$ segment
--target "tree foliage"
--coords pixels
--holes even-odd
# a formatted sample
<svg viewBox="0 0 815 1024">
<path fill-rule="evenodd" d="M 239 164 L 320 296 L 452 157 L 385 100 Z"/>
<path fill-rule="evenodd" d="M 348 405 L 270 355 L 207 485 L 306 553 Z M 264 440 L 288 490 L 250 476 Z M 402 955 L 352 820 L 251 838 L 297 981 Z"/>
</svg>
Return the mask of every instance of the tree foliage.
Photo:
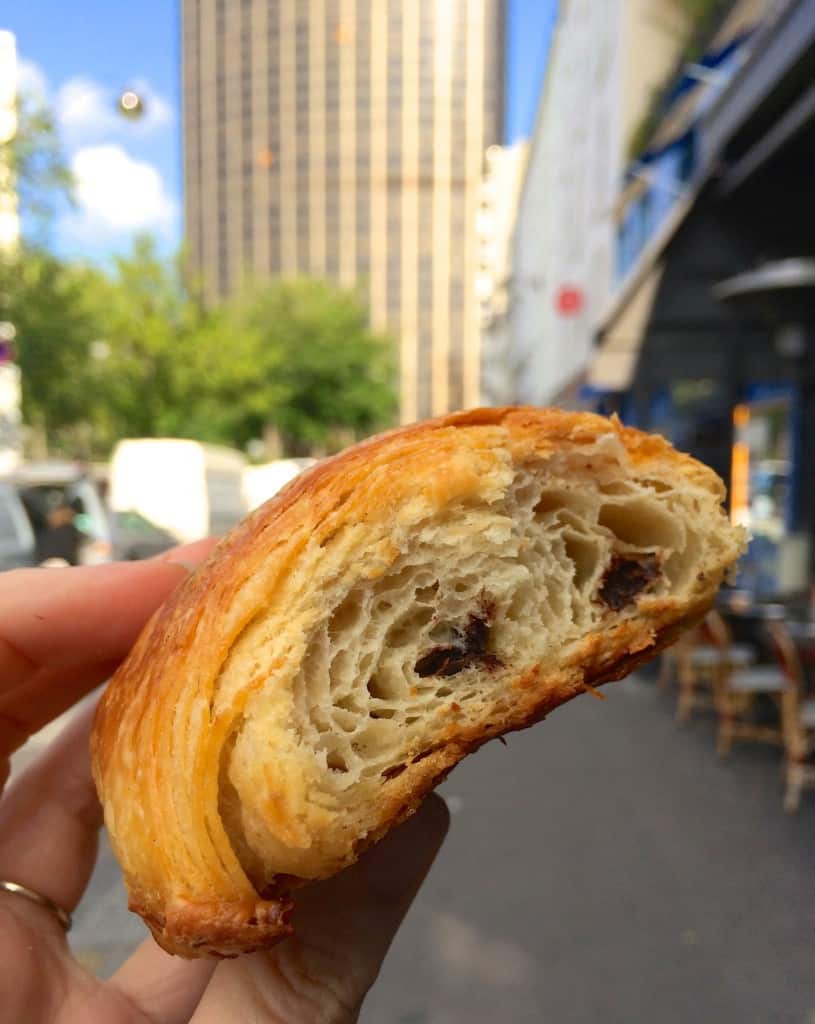
<svg viewBox="0 0 815 1024">
<path fill-rule="evenodd" d="M 185 428 L 185 419 L 192 411 L 196 396 L 188 385 L 190 367 L 196 359 L 196 341 L 205 316 L 187 294 L 178 261 L 162 261 L 149 237 L 137 239 L 130 254 L 115 258 L 111 272 L 96 279 L 87 300 L 93 311 L 95 334 L 86 376 L 90 415 L 96 448 L 108 449 L 122 436 L 195 436 L 195 432 Z M 200 381 L 201 395 L 218 385 L 216 379 Z M 209 434 L 200 440 L 229 440 Z"/>
<path fill-rule="evenodd" d="M 49 108 L 37 97 L 22 95 L 17 102 L 17 128 L 11 139 L 2 144 L 2 162 L 9 172 L 17 193 L 24 235 L 40 244 L 46 241 L 57 210 L 73 203 L 74 178 L 66 162 L 53 115 Z"/>
<path fill-rule="evenodd" d="M 391 340 L 370 330 L 365 308 L 356 294 L 320 281 L 302 280 L 259 283 L 223 306 L 205 311 L 187 290 L 180 260 L 163 261 L 150 240 L 142 237 L 128 255 L 115 259 L 109 272 L 64 263 L 45 252 L 27 249 L 1 271 L 0 292 L 11 297 L 6 315 L 17 326 L 18 358 L 22 373 L 24 420 L 53 453 L 103 458 L 118 439 L 129 436 L 176 436 L 241 446 L 274 428 L 290 452 L 324 451 L 390 423 L 395 411 L 394 372 Z"/>
<path fill-rule="evenodd" d="M 23 216 L 37 230 L 0 263 L 0 319 L 14 323 L 23 394 L 23 415 L 38 453 L 105 458 L 118 438 L 173 435 L 240 446 L 274 432 L 292 454 L 328 450 L 390 423 L 396 410 L 393 349 L 390 338 L 370 330 L 365 305 L 356 293 L 316 280 L 258 281 L 222 306 L 204 310 L 186 281 L 182 259 L 164 260 L 149 237 L 137 238 L 130 252 L 113 260 L 106 270 L 60 260 L 45 248 L 48 225 L 71 192 L 71 174 L 66 166 L 52 115 L 40 103 L 24 100 L 20 108 L 19 131 L 2 155 L 16 182 Z"/>
<path fill-rule="evenodd" d="M 67 265 L 42 250 L 25 248 L 0 263 L 0 319 L 11 321 L 16 330 L 17 360 L 20 366 L 23 386 L 23 418 L 34 432 L 41 452 L 48 438 L 53 442 L 62 438 L 87 418 L 87 396 L 83 385 L 89 362 L 89 346 L 95 335 L 95 317 L 89 299 L 99 282 L 97 273 L 86 268 Z"/>
<path fill-rule="evenodd" d="M 243 437 L 260 435 L 265 425 L 273 424 L 292 448 L 300 449 L 332 447 L 332 439 L 346 432 L 358 437 L 390 422 L 395 412 L 393 347 L 389 338 L 370 330 L 366 309 L 355 292 L 343 290 L 320 280 L 299 279 L 252 287 L 227 306 L 221 326 L 223 335 L 242 352 L 241 383 L 249 400 L 237 432 Z"/>
</svg>

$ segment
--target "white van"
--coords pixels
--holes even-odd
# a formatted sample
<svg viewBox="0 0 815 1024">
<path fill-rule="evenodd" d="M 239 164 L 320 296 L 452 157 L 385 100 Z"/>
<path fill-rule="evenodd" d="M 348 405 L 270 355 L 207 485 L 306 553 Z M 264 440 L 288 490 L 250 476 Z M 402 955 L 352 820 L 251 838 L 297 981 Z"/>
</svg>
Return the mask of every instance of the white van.
<svg viewBox="0 0 815 1024">
<path fill-rule="evenodd" d="M 317 461 L 313 458 L 282 459 L 259 465 L 247 466 L 244 473 L 244 492 L 249 509 L 253 510 L 273 496 L 295 477 Z"/>
<path fill-rule="evenodd" d="M 170 532 L 182 543 L 225 533 L 235 525 L 248 511 L 243 489 L 243 477 L 246 459 L 238 450 L 181 439 L 125 439 L 117 444 L 111 457 L 108 500 L 112 512 L 137 512 L 158 526 Z"/>
</svg>

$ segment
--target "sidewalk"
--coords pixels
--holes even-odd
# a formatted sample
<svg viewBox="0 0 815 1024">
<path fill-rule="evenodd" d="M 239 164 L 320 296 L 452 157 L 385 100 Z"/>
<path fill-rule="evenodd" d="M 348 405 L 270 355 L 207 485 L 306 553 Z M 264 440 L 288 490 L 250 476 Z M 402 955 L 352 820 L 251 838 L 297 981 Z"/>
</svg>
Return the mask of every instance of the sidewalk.
<svg viewBox="0 0 815 1024">
<path fill-rule="evenodd" d="M 605 702 L 582 696 L 530 731 L 508 737 L 508 749 L 494 742 L 456 769 L 443 789 L 458 809 L 443 851 L 393 947 L 360 1019 L 365 1024 L 684 1024 L 815 1024 L 815 793 L 807 794 L 798 817 L 783 814 L 780 753 L 769 748 L 737 747 L 725 762 L 716 757 L 713 719 L 700 717 L 683 727 L 674 722 L 675 697 L 637 678 L 604 687 Z"/>
</svg>

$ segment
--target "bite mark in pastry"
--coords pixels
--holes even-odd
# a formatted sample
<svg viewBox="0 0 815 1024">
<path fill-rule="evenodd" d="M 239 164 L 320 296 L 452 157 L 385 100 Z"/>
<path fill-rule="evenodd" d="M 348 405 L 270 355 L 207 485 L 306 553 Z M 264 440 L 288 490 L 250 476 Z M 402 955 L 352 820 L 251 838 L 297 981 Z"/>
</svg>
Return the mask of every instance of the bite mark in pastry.
<svg viewBox="0 0 815 1024">
<path fill-rule="evenodd" d="M 152 618 L 100 703 L 92 740 L 94 772 L 112 844 L 123 868 L 132 908 L 143 916 L 163 948 L 182 955 L 232 955 L 270 945 L 290 931 L 288 916 L 299 885 L 337 873 L 413 811 L 461 758 L 494 736 L 530 725 L 576 694 L 629 673 L 706 612 L 745 540 L 722 512 L 723 485 L 713 472 L 662 440 L 592 415 L 514 407 L 455 414 L 382 435 L 312 468 L 240 525 Z"/>
</svg>

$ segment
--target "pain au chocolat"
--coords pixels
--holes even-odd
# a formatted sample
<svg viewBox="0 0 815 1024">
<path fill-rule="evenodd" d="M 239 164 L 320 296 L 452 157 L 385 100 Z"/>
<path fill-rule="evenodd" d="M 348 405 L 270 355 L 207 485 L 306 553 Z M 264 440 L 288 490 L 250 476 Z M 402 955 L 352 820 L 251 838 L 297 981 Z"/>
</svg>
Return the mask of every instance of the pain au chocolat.
<svg viewBox="0 0 815 1024">
<path fill-rule="evenodd" d="M 664 647 L 706 611 L 745 541 L 723 512 L 724 486 L 715 473 L 662 440 L 595 415 L 507 407 L 454 414 L 381 435 L 313 467 L 243 522 L 152 618 L 101 700 L 92 740 L 94 772 L 110 838 L 125 875 L 131 903 L 166 950 L 186 956 L 233 955 L 271 945 L 290 931 L 289 914 L 299 886 L 341 871 L 413 811 L 459 760 L 489 739 L 534 723 L 577 694 L 621 677 Z"/>
</svg>

